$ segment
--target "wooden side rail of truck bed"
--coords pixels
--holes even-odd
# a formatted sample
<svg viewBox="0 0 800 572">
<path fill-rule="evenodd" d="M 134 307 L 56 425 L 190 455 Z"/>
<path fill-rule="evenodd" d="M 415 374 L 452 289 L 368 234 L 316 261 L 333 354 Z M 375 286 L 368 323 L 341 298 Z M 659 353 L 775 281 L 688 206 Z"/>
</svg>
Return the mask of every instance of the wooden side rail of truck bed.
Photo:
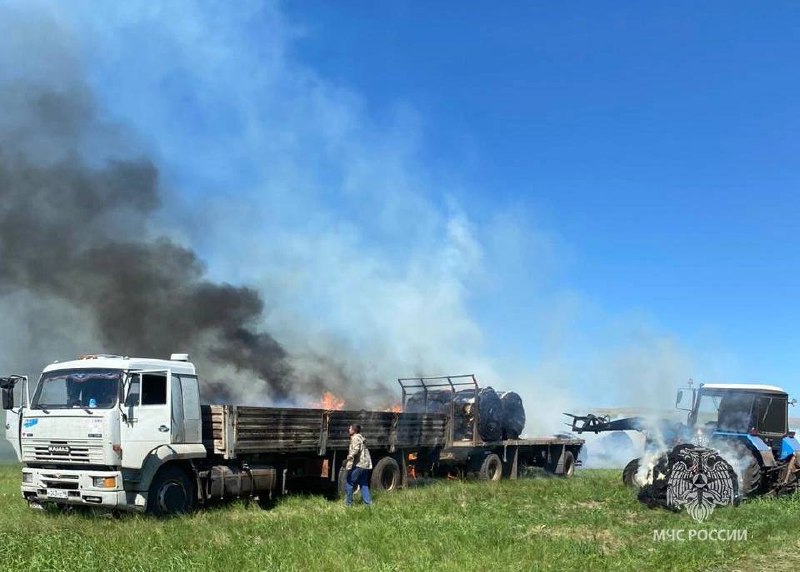
<svg viewBox="0 0 800 572">
<path fill-rule="evenodd" d="M 327 450 L 346 450 L 349 444 L 348 425 L 359 423 L 370 447 L 391 452 L 400 449 L 410 449 L 447 446 L 448 416 L 444 414 L 365 411 L 333 411 L 321 409 L 256 407 L 229 405 L 209 405 L 202 407 L 203 441 L 210 454 L 220 455 L 227 459 L 233 459 L 239 454 L 314 452 L 318 455 L 325 455 Z"/>
</svg>

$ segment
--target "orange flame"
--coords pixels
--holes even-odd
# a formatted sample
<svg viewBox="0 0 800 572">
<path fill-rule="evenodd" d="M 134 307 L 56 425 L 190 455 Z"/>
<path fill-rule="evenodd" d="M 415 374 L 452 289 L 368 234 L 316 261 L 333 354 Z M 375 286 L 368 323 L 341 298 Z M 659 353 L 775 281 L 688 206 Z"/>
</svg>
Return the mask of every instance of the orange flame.
<svg viewBox="0 0 800 572">
<path fill-rule="evenodd" d="M 385 409 L 386 412 L 390 412 L 399 413 L 403 411 L 402 405 L 398 404 L 393 404 Z"/>
<path fill-rule="evenodd" d="M 312 407 L 328 410 L 343 410 L 345 405 L 345 400 L 336 396 L 332 392 L 326 391 L 323 395 L 321 400 L 313 404 Z"/>
</svg>

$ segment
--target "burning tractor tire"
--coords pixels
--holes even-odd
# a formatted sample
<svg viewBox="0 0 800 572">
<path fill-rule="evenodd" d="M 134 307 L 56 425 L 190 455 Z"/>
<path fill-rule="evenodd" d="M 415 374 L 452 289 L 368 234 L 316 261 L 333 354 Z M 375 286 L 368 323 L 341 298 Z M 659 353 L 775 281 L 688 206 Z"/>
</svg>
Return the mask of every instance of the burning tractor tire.
<svg viewBox="0 0 800 572">
<path fill-rule="evenodd" d="M 641 459 L 637 458 L 632 460 L 624 467 L 622 475 L 623 484 L 627 487 L 634 488 L 641 488 L 645 483 L 640 480 L 637 476 L 639 472 L 641 464 Z"/>
<path fill-rule="evenodd" d="M 677 446 L 668 453 L 660 457 L 652 468 L 649 482 L 640 488 L 638 496 L 639 500 L 650 507 L 661 507 L 677 511 L 685 508 L 693 518 L 702 522 L 717 506 L 734 505 L 739 503 L 739 479 L 733 466 L 716 450 L 689 444 L 683 444 Z"/>
</svg>

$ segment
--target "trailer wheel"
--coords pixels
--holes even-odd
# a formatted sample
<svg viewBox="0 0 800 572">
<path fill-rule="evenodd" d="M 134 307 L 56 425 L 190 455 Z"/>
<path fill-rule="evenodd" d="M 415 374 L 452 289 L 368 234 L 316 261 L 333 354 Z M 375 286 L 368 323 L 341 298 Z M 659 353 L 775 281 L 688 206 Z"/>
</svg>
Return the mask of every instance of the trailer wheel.
<svg viewBox="0 0 800 572">
<path fill-rule="evenodd" d="M 623 484 L 628 487 L 637 489 L 640 488 L 640 484 L 636 480 L 636 476 L 639 470 L 640 464 L 640 459 L 638 458 L 632 460 L 624 467 L 622 475 Z"/>
<path fill-rule="evenodd" d="M 558 472 L 559 462 L 562 458 L 559 456 L 552 456 L 546 467 L 547 472 L 553 475 L 565 478 L 570 478 L 573 476 L 575 467 L 575 458 L 573 453 L 566 449 L 563 453 L 563 465 L 562 472 Z"/>
<path fill-rule="evenodd" d="M 488 481 L 499 481 L 502 477 L 502 463 L 500 458 L 497 454 L 491 453 L 484 458 L 477 475 L 479 480 Z"/>
<path fill-rule="evenodd" d="M 182 468 L 173 465 L 164 467 L 158 471 L 149 489 L 147 504 L 147 512 L 157 516 L 165 516 L 190 512 L 194 507 L 195 503 L 193 485 L 187 474 Z"/>
<path fill-rule="evenodd" d="M 564 455 L 564 459 L 563 472 L 561 476 L 565 478 L 570 478 L 573 476 L 575 468 L 575 459 L 574 454 L 570 451 L 565 451 Z"/>
<path fill-rule="evenodd" d="M 374 491 L 382 491 L 389 492 L 399 489 L 401 482 L 401 474 L 398 462 L 389 455 L 380 459 L 373 469 L 370 484 L 370 488 Z"/>
<path fill-rule="evenodd" d="M 344 498 L 346 493 L 345 492 L 345 487 L 348 474 L 349 471 L 343 465 L 339 471 L 337 482 L 337 493 L 339 498 Z"/>
</svg>

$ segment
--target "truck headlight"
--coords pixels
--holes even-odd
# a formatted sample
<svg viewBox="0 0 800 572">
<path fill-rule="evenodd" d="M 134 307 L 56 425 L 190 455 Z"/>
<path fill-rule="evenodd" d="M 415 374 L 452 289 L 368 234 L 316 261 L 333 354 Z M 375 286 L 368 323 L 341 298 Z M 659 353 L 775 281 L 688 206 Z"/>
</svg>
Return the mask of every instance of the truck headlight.
<svg viewBox="0 0 800 572">
<path fill-rule="evenodd" d="M 117 480 L 116 482 L 116 477 L 93 477 L 93 486 L 96 488 L 116 488 Z"/>
<path fill-rule="evenodd" d="M 22 482 L 25 483 L 32 483 L 33 481 L 33 474 L 28 472 L 23 472 L 22 477 Z"/>
</svg>

